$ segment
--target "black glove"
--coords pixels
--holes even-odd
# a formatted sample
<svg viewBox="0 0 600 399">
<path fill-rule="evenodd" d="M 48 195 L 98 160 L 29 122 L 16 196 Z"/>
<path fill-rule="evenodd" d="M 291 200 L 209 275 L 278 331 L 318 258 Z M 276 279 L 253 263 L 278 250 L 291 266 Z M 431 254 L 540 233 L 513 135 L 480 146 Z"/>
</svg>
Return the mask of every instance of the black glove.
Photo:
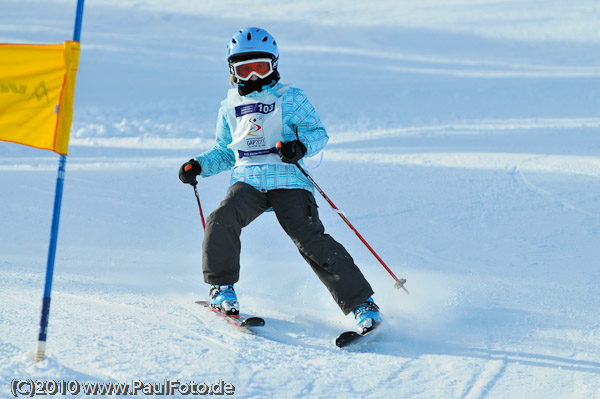
<svg viewBox="0 0 600 399">
<path fill-rule="evenodd" d="M 198 183 L 196 177 L 198 175 L 201 173 L 201 167 L 199 163 L 194 159 L 190 159 L 190 160 L 182 165 L 179 171 L 179 178 L 183 183 L 188 184 L 195 186 Z"/>
<path fill-rule="evenodd" d="M 279 142 L 277 146 L 277 150 L 278 154 L 283 162 L 295 164 L 305 155 L 307 150 L 305 146 L 298 140 L 293 140 L 285 143 Z"/>
</svg>

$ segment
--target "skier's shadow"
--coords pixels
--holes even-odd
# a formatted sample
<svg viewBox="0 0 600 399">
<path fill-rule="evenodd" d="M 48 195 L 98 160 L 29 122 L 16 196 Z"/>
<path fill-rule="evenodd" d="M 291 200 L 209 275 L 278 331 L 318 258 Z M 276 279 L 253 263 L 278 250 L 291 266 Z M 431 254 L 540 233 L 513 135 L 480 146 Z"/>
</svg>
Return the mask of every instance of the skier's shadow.
<svg viewBox="0 0 600 399">
<path fill-rule="evenodd" d="M 516 364 L 534 367 L 539 367 L 600 374 L 600 362 L 585 360 L 579 360 L 565 357 L 525 352 L 489 349 L 465 346 L 450 343 L 422 341 L 410 338 L 400 337 L 392 331 L 383 330 L 374 342 L 355 349 L 362 352 L 378 354 L 382 354 L 415 359 L 425 355 L 439 355 L 474 358 L 485 360 L 503 361 L 505 365 Z"/>
<path fill-rule="evenodd" d="M 435 341 L 421 340 L 400 335 L 393 324 L 383 325 L 378 333 L 357 345 L 352 345 L 342 350 L 351 352 L 379 354 L 389 356 L 395 356 L 410 359 L 416 359 L 424 355 L 440 355 L 473 358 L 494 361 L 503 361 L 505 365 L 512 364 L 600 374 L 600 362 L 525 352 L 488 349 Z M 301 321 L 291 321 L 274 318 L 266 318 L 266 327 L 257 331 L 259 335 L 266 339 L 283 344 L 303 346 L 307 348 L 339 350 L 333 343 L 335 336 L 340 333 L 341 329 L 334 326 L 316 329 L 311 324 Z"/>
<path fill-rule="evenodd" d="M 268 340 L 282 344 L 297 346 L 322 350 L 328 348 L 333 350 L 337 349 L 334 344 L 335 337 L 342 331 L 336 328 L 320 326 L 317 330 L 314 325 L 300 319 L 291 321 L 274 318 L 264 317 L 266 324 L 264 328 L 256 329 L 256 334 Z"/>
</svg>

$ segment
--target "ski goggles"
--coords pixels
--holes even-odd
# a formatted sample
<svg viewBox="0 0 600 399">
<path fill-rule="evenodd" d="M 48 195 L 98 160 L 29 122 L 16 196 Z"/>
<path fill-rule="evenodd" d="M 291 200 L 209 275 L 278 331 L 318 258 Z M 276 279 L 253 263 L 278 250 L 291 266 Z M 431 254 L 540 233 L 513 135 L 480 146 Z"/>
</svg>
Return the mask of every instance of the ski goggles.
<svg viewBox="0 0 600 399">
<path fill-rule="evenodd" d="M 236 77 L 241 80 L 247 81 L 254 75 L 260 78 L 264 78 L 273 72 L 273 63 L 271 59 L 265 58 L 255 59 L 237 62 L 230 64 L 230 70 L 232 74 Z"/>
</svg>

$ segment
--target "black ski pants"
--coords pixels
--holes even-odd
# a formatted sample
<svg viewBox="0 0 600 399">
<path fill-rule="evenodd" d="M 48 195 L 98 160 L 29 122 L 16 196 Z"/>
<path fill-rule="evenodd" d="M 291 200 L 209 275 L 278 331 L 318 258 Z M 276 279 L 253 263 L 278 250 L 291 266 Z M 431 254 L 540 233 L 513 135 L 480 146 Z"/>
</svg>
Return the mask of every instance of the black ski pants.
<svg viewBox="0 0 600 399">
<path fill-rule="evenodd" d="M 245 183 L 237 182 L 231 186 L 225 198 L 207 219 L 203 249 L 203 273 L 205 282 L 213 285 L 234 284 L 239 280 L 241 244 L 240 240 L 241 230 L 268 209 L 272 207 L 280 224 L 298 248 L 300 253 L 330 292 L 336 302 L 346 315 L 373 294 L 373 290 L 344 247 L 323 231 L 324 227 L 319 218 L 316 202 L 311 192 L 301 189 L 279 189 L 262 192 Z"/>
</svg>

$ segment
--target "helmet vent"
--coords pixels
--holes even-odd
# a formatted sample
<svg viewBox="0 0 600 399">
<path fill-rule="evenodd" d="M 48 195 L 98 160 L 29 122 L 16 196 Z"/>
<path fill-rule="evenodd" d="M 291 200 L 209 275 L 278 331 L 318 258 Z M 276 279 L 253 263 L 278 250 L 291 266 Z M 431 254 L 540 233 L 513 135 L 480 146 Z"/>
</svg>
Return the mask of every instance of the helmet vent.
<svg viewBox="0 0 600 399">
<path fill-rule="evenodd" d="M 251 35 L 250 31 L 247 35 L 247 39 L 250 40 L 251 40 Z"/>
<path fill-rule="evenodd" d="M 233 38 L 232 41 L 234 44 L 237 44 L 237 42 L 235 38 Z"/>
<path fill-rule="evenodd" d="M 262 40 L 262 42 L 266 42 L 268 39 L 268 38 L 266 35 Z"/>
</svg>

